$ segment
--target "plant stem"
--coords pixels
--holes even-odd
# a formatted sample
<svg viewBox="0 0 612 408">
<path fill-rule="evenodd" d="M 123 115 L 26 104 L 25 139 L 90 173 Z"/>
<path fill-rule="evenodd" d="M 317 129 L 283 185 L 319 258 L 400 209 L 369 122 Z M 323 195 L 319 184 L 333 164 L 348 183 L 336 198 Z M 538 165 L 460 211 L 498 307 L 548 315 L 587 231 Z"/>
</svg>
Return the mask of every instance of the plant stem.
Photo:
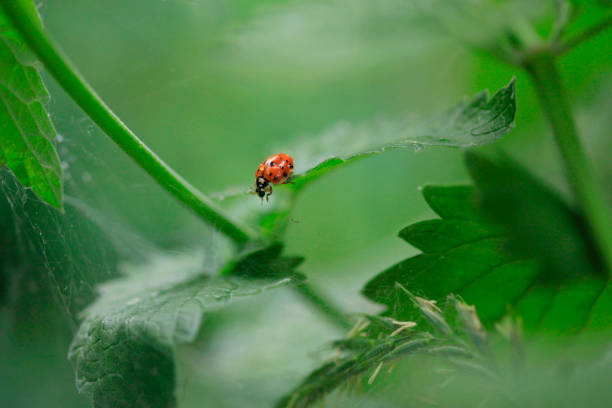
<svg viewBox="0 0 612 408">
<path fill-rule="evenodd" d="M 298 293 L 307 300 L 334 323 L 343 329 L 348 330 L 353 326 L 344 314 L 339 309 L 334 306 L 311 286 L 306 283 L 304 283 L 293 286 L 297 293 Z"/>
<path fill-rule="evenodd" d="M 550 123 L 564 162 L 570 184 L 586 216 L 601 255 L 607 268 L 608 273 L 612 273 L 612 215 L 602 190 L 596 181 L 592 167 L 586 156 L 578 137 L 571 110 L 557 68 L 554 54 L 552 50 L 543 50 L 526 59 L 524 64 L 536 88 L 545 115 Z"/>
<path fill-rule="evenodd" d="M 608 16 L 608 17 L 590 27 L 586 29 L 576 36 L 567 40 L 562 44 L 558 47 L 557 54 L 562 54 L 570 50 L 593 37 L 610 27 L 612 27 L 612 16 Z"/>
<path fill-rule="evenodd" d="M 0 2 L 14 26 L 18 29 L 30 48 L 36 53 L 47 69 L 62 87 L 94 122 L 125 152 L 164 188 L 204 220 L 215 227 L 239 245 L 255 239 L 257 235 L 245 226 L 241 226 L 227 215 L 213 201 L 193 187 L 144 144 L 110 109 L 45 34 L 31 0 L 0 0 Z M 307 284 L 300 284 L 297 291 L 319 310 L 342 328 L 350 328 L 350 323 L 346 320 L 345 316 Z"/>
<path fill-rule="evenodd" d="M 552 31 L 551 33 L 550 40 L 554 42 L 558 41 L 561 37 L 569 21 L 572 9 L 571 3 L 567 0 L 556 0 L 555 5 L 556 12 L 556 16 Z"/>
<path fill-rule="evenodd" d="M 47 69 L 67 93 L 100 128 L 127 154 L 165 189 L 204 220 L 218 229 L 236 243 L 241 245 L 254 238 L 254 233 L 232 220 L 213 201 L 193 187 L 143 143 L 106 105 L 93 89 L 62 54 L 46 35 L 31 0 L 0 0 L 8 17 L 23 37 L 30 48 L 36 53 Z"/>
</svg>

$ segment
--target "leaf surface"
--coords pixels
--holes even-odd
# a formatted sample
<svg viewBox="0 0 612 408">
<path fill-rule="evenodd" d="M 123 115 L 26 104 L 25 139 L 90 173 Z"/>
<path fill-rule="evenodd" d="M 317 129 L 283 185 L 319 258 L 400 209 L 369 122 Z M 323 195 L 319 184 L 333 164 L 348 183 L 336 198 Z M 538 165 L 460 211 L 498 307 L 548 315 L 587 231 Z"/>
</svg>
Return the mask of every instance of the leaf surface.
<svg viewBox="0 0 612 408">
<path fill-rule="evenodd" d="M 91 396 L 95 407 L 176 407 L 173 350 L 174 345 L 188 343 L 194 340 L 206 314 L 224 307 L 242 298 L 253 296 L 277 287 L 301 281 L 301 276 L 291 271 L 299 261 L 294 258 L 283 259 L 280 255 L 281 246 L 251 252 L 238 260 L 227 275 L 213 277 L 203 274 L 200 267 L 150 270 L 143 269 L 122 279 L 104 284 L 100 288 L 101 296 L 84 314 L 85 318 L 76 335 L 70 348 L 69 357 L 75 370 L 78 390 Z M 257 265 L 256 276 L 250 276 L 248 268 Z"/>
<path fill-rule="evenodd" d="M 446 112 L 420 120 L 408 119 L 381 121 L 359 125 L 340 123 L 315 138 L 308 138 L 292 148 L 287 149 L 295 157 L 297 175 L 292 178 L 290 186 L 295 189 L 300 189 L 310 182 L 332 170 L 356 160 L 393 149 L 406 148 L 420 149 L 425 146 L 470 147 L 492 143 L 513 129 L 516 109 L 515 78 L 509 84 L 490 97 L 486 91 L 480 93 L 470 100 L 465 100 Z"/>
<path fill-rule="evenodd" d="M 482 373 L 489 373 L 487 367 L 492 357 L 486 334 L 473 307 L 452 296 L 448 297 L 444 311 L 437 307 L 433 301 L 417 297 L 398 285 L 396 289 L 397 294 L 409 303 L 418 315 L 422 316 L 423 325 L 410 321 L 399 321 L 394 318 L 369 315 L 365 315 L 351 331 L 346 338 L 333 342 L 332 346 L 336 349 L 336 356 L 311 373 L 287 395 L 278 401 L 276 408 L 303 408 L 311 405 L 342 385 L 349 385 L 361 382 L 366 386 L 371 385 L 378 376 L 384 376 L 381 369 L 386 364 L 393 365 L 405 357 L 417 354 L 426 354 L 431 356 L 453 358 L 455 362 L 467 362 Z M 456 316 L 458 330 L 457 332 L 450 328 L 446 318 Z M 369 376 L 366 384 L 361 377 L 368 372 Z"/>
<path fill-rule="evenodd" d="M 389 306 L 389 313 L 406 318 L 408 304 L 397 299 L 396 281 L 412 292 L 440 301 L 449 293 L 458 294 L 479 309 L 482 321 L 489 325 L 504 316 L 511 306 L 521 316 L 528 331 L 539 329 L 560 334 L 573 334 L 596 322 L 599 327 L 611 312 L 606 285 L 606 277 L 601 274 L 600 263 L 594 251 L 582 217 L 569 206 L 557 195 L 515 164 L 507 160 L 498 164 L 470 152 L 467 156 L 468 167 L 477 186 L 425 187 L 422 192 L 427 202 L 440 218 L 410 225 L 400 232 L 400 237 L 423 252 L 419 255 L 406 259 L 384 271 L 366 284 L 363 290 L 365 297 Z"/>
<path fill-rule="evenodd" d="M 29 187 L 45 202 L 57 208 L 62 208 L 62 172 L 59 158 L 52 142 L 57 134 L 44 106 L 49 97 L 38 71 L 38 61 L 19 34 L 10 23 L 0 7 L 0 164 L 7 166 L 24 186 Z"/>
<path fill-rule="evenodd" d="M 299 191 L 311 182 L 332 171 L 352 162 L 391 150 L 409 148 L 419 150 L 426 146 L 470 147 L 488 144 L 499 139 L 513 128 L 516 110 L 516 92 L 514 77 L 506 87 L 499 90 L 494 96 L 490 97 L 487 91 L 481 92 L 470 100 L 465 100 L 443 113 L 419 120 L 409 118 L 374 121 L 356 125 L 342 122 L 316 136 L 301 138 L 297 143 L 276 149 L 290 154 L 295 160 L 295 173 L 286 184 L 274 188 L 288 188 L 295 192 Z M 232 186 L 224 191 L 211 194 L 218 200 L 242 198 L 249 196 L 249 188 Z M 268 221 L 274 223 L 277 218 L 287 218 L 288 210 L 293 201 L 287 200 L 268 216 Z M 267 225 L 263 225 L 265 233 L 270 233 Z"/>
</svg>

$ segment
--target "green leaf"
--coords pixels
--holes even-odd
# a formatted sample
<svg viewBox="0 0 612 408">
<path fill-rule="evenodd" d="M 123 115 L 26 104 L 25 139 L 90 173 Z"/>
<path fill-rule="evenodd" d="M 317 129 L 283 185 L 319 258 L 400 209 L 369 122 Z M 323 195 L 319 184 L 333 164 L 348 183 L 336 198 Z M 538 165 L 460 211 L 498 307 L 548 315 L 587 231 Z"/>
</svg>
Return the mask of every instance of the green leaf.
<svg viewBox="0 0 612 408">
<path fill-rule="evenodd" d="M 466 156 L 466 164 L 478 191 L 477 198 L 480 211 L 497 224 L 503 227 L 511 239 L 511 250 L 526 257 L 540 257 L 548 263 L 547 269 L 554 275 L 574 276 L 595 275 L 603 271 L 603 264 L 595 249 L 595 244 L 588 232 L 588 227 L 580 214 L 559 198 L 558 194 L 545 186 L 515 162 L 506 157 L 499 158 L 496 163 L 476 154 L 468 152 Z"/>
<path fill-rule="evenodd" d="M 116 277 L 116 268 L 119 256 L 129 251 L 124 242 L 111 234 L 105 223 L 95 216 L 95 212 L 79 200 L 71 200 L 66 203 L 64 212 L 60 212 L 36 198 L 32 190 L 24 188 L 8 168 L 0 168 L 0 289 L 0 309 L 13 311 L 9 320 L 13 337 L 22 332 L 28 337 L 37 337 L 48 331 L 54 317 L 63 324 L 75 325 L 78 313 L 96 298 L 94 287 L 97 283 Z"/>
<path fill-rule="evenodd" d="M 470 152 L 466 156 L 468 169 L 478 189 L 477 197 L 480 210 L 504 229 L 509 237 L 508 250 L 526 258 L 536 258 L 540 260 L 542 270 L 536 291 L 527 293 L 517 305 L 517 309 L 523 311 L 524 322 L 528 330 L 538 328 L 557 333 L 574 333 L 587 326 L 592 328 L 592 317 L 601 301 L 605 302 L 607 292 L 604 267 L 592 237 L 589 233 L 586 221 L 581 214 L 559 198 L 558 194 L 545 186 L 515 162 L 505 157 L 498 159 L 496 163 Z M 529 304 L 534 301 L 548 301 L 540 307 L 530 310 L 521 303 Z M 612 309 L 607 310 L 611 315 Z"/>
<path fill-rule="evenodd" d="M 434 339 L 426 333 L 420 333 L 415 335 L 396 337 L 388 337 L 384 339 L 372 342 L 371 346 L 355 355 L 349 355 L 326 364 L 313 372 L 289 395 L 282 398 L 275 406 L 279 408 L 301 408 L 309 406 L 314 402 L 344 383 L 370 370 L 375 370 L 371 378 L 375 377 L 378 366 L 397 359 L 405 355 L 416 353 L 430 345 Z"/>
<path fill-rule="evenodd" d="M 364 295 L 370 299 L 389 306 L 388 312 L 403 319 L 410 318 L 410 308 L 404 298 L 398 298 L 396 288 L 397 282 L 412 292 L 439 301 L 451 293 L 457 294 L 478 308 L 482 322 L 489 325 L 504 316 L 512 305 L 516 314 L 521 315 L 528 330 L 542 329 L 550 332 L 567 334 L 576 333 L 595 320 L 598 326 L 607 319 L 612 309 L 605 309 L 610 302 L 605 280 L 600 273 L 598 258 L 594 254 L 590 237 L 584 228 L 582 217 L 572 209 L 555 194 L 514 163 L 507 160 L 497 164 L 471 153 L 467 155 L 468 166 L 477 186 L 425 187 L 422 192 L 429 205 L 442 218 L 415 223 L 400 231 L 400 237 L 424 253 L 407 259 L 384 271 L 367 283 L 363 290 Z"/>
<path fill-rule="evenodd" d="M 444 113 L 418 121 L 407 119 L 396 121 L 384 121 L 354 126 L 346 124 L 340 124 L 323 133 L 316 139 L 311 139 L 289 151 L 294 152 L 297 175 L 292 178 L 290 186 L 294 189 L 300 189 L 312 181 L 334 169 L 356 160 L 393 149 L 406 148 L 420 149 L 425 146 L 471 147 L 491 143 L 507 133 L 513 128 L 516 109 L 515 78 L 508 85 L 497 92 L 493 97 L 489 98 L 486 91 L 480 93 L 470 100 L 466 100 Z"/>
<path fill-rule="evenodd" d="M 295 256 L 291 257 L 281 256 L 283 245 L 279 243 L 273 243 L 262 248 L 256 243 L 253 248 L 245 248 L 239 256 L 223 268 L 221 275 L 230 275 L 251 278 L 263 278 L 280 277 L 282 278 L 290 276 L 298 280 L 304 279 L 304 276 L 292 271 L 304 261 L 303 257 Z"/>
<path fill-rule="evenodd" d="M 59 158 L 51 141 L 55 138 L 56 132 L 44 106 L 49 97 L 38 71 L 38 61 L 19 34 L 10 23 L 0 7 L 0 165 L 7 165 L 25 187 L 30 187 L 45 202 L 57 208 L 62 208 L 62 173 Z"/>
<path fill-rule="evenodd" d="M 504 251 L 507 241 L 500 228 L 473 214 L 476 210 L 473 188 L 464 186 L 446 187 L 427 186 L 421 190 L 427 202 L 442 218 L 420 222 L 407 227 L 400 232 L 400 237 L 424 252 L 419 255 L 404 260 L 383 272 L 366 284 L 363 294 L 370 299 L 387 305 L 393 309 L 392 313 L 404 317 L 406 312 L 411 310 L 405 302 L 398 302 L 395 287 L 397 281 L 411 292 L 440 301 L 451 293 L 462 295 L 468 303 L 476 303 L 482 312 L 481 317 L 486 323 L 500 318 L 506 311 L 506 305 L 517 299 L 528 287 L 540 271 L 531 260 L 522 260 Z M 505 289 L 501 297 L 498 289 L 500 285 Z"/>
<path fill-rule="evenodd" d="M 290 260 L 285 261 L 279 255 L 281 247 L 276 246 L 251 253 L 235 263 L 229 276 L 207 276 L 198 266 L 176 270 L 165 268 L 143 268 L 122 279 L 104 284 L 100 287 L 101 297 L 84 313 L 85 319 L 76 334 L 68 354 L 75 370 L 78 390 L 91 396 L 95 407 L 175 407 L 173 346 L 192 342 L 197 334 L 206 314 L 224 307 L 242 298 L 259 294 L 267 290 L 301 281 L 301 277 L 290 270 L 297 262 Z M 250 270 L 255 264 L 257 273 L 256 277 L 247 276 Z M 281 264 L 288 267 L 283 275 L 280 269 Z"/>
<path fill-rule="evenodd" d="M 454 364 L 464 363 L 484 374 L 492 374 L 488 367 L 494 359 L 485 333 L 473 306 L 469 306 L 455 297 L 449 296 L 446 303 L 448 307 L 445 312 L 438 308 L 433 301 L 415 296 L 400 285 L 396 289 L 397 295 L 412 304 L 413 309 L 426 320 L 433 331 L 419 326 L 419 331 L 414 330 L 416 323 L 409 321 L 399 321 L 394 318 L 366 315 L 357 324 L 345 339 L 335 341 L 331 344 L 336 350 L 336 356 L 306 377 L 304 381 L 276 404 L 276 408 L 300 408 L 309 406 L 342 385 L 361 382 L 361 375 L 368 373 L 367 385 L 371 385 L 381 373 L 381 368 L 386 364 L 395 364 L 406 356 L 420 354 L 451 359 Z M 467 332 L 467 336 L 460 331 L 454 332 L 447 322 L 447 317 L 454 313 L 462 317 L 458 327 Z"/>
</svg>

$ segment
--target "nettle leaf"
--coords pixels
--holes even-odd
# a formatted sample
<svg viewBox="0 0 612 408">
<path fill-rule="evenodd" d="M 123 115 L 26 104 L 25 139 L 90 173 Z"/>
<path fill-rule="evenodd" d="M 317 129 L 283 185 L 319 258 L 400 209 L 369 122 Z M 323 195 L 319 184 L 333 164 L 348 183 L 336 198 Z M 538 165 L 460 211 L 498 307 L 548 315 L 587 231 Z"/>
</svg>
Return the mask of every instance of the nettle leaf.
<svg viewBox="0 0 612 408">
<path fill-rule="evenodd" d="M 125 278 L 104 284 L 100 288 L 101 296 L 84 314 L 85 319 L 76 334 L 68 354 L 75 370 L 78 390 L 91 396 L 94 407 L 176 407 L 173 350 L 174 345 L 192 342 L 197 334 L 206 314 L 224 307 L 242 298 L 256 295 L 268 290 L 302 281 L 302 277 L 291 270 L 298 263 L 293 258 L 286 260 L 280 256 L 281 246 L 255 251 L 245 256 L 233 265 L 225 276 L 211 276 L 203 274 L 200 266 L 175 270 L 146 268 Z M 254 277 L 247 276 L 244 268 L 250 268 L 255 263 L 258 274 Z M 283 274 L 280 264 L 287 266 Z"/>
<path fill-rule="evenodd" d="M 7 168 L 0 168 L 0 309 L 11 310 L 6 316 L 5 327 L 10 329 L 13 337 L 23 334 L 28 337 L 38 337 L 50 331 L 49 325 L 56 321 L 76 326 L 78 313 L 96 298 L 95 285 L 100 282 L 117 277 L 116 268 L 121 252 L 115 236 L 111 237 L 85 204 L 77 200 L 71 200 L 65 204 L 65 212 L 60 212 L 36 198 L 33 191 L 24 188 Z"/>
<path fill-rule="evenodd" d="M 429 205 L 441 218 L 412 224 L 400 232 L 400 237 L 423 252 L 385 270 L 365 285 L 362 293 L 370 299 L 388 306 L 393 315 L 409 318 L 409 306 L 397 296 L 396 283 L 401 284 L 410 291 L 440 301 L 449 293 L 457 294 L 478 308 L 483 323 L 490 325 L 508 313 L 510 307 L 523 318 L 527 330 L 539 329 L 555 333 L 572 334 L 586 327 L 601 328 L 612 312 L 606 281 L 602 274 L 582 217 L 551 191 L 515 164 L 507 161 L 497 164 L 472 153 L 467 155 L 468 166 L 477 186 L 425 187 L 422 192 Z"/>
<path fill-rule="evenodd" d="M 609 277 L 605 275 L 603 262 L 598 253 L 587 223 L 582 214 L 563 201 L 556 193 L 539 182 L 523 168 L 507 158 L 498 159 L 498 165 L 480 156 L 468 153 L 467 158 L 468 169 L 478 189 L 477 197 L 480 210 L 504 228 L 509 237 L 508 250 L 523 256 L 539 260 L 541 272 L 538 279 L 516 305 L 517 312 L 522 316 L 528 329 L 540 329 L 556 333 L 575 333 L 582 329 L 589 331 L 608 329 L 612 326 L 601 323 L 612 320 L 612 307 L 605 306 L 611 299 Z"/>
<path fill-rule="evenodd" d="M 515 78 L 509 84 L 490 98 L 487 91 L 483 91 L 470 100 L 465 100 L 453 108 L 441 114 L 419 120 L 410 119 L 379 121 L 357 125 L 341 123 L 315 137 L 301 138 L 297 144 L 274 150 L 291 153 L 295 160 L 295 174 L 287 184 L 273 187 L 276 189 L 285 188 L 292 192 L 298 192 L 311 182 L 333 170 L 355 161 L 393 149 L 410 148 L 419 150 L 426 146 L 468 147 L 492 143 L 513 129 L 516 110 L 516 99 Z M 271 207 L 265 206 L 264 210 L 254 213 L 248 188 L 235 186 L 211 195 L 220 201 L 233 200 L 234 214 L 247 218 L 249 223 L 258 223 L 264 235 L 273 240 L 282 235 L 290 218 L 290 209 L 294 203 L 295 195 L 289 194 L 284 198 L 279 194 L 275 194 Z M 226 201 L 224 205 L 231 205 Z"/>
<path fill-rule="evenodd" d="M 24 186 L 29 187 L 45 202 L 57 208 L 62 208 L 62 172 L 58 155 L 51 141 L 55 138 L 56 132 L 44 106 L 49 97 L 38 71 L 38 61 L 19 34 L 12 26 L 0 7 L 0 165 L 6 165 Z M 31 13 L 36 15 L 33 4 Z"/>
<path fill-rule="evenodd" d="M 410 321 L 399 321 L 394 318 L 371 315 L 363 316 L 346 338 L 332 342 L 332 347 L 336 350 L 335 357 L 311 373 L 294 389 L 278 401 L 276 408 L 303 408 L 311 405 L 344 384 L 350 385 L 356 383 L 362 386 L 370 386 L 379 376 L 383 376 L 382 367 L 386 365 L 392 365 L 406 357 L 421 354 L 448 359 L 456 366 L 464 364 L 481 374 L 493 377 L 494 356 L 489 345 L 486 333 L 483 329 L 474 307 L 453 296 L 448 296 L 443 312 L 433 301 L 415 296 L 400 285 L 395 288 L 398 296 L 408 303 L 417 315 L 421 315 L 424 326 Z M 450 329 L 449 317 L 458 320 L 457 330 Z"/>
<path fill-rule="evenodd" d="M 356 354 L 350 353 L 346 356 L 325 364 L 313 372 L 289 395 L 282 398 L 275 406 L 279 408 L 293 408 L 306 407 L 341 385 L 372 369 L 378 375 L 377 366 L 396 360 L 405 355 L 413 354 L 420 351 L 430 345 L 434 341 L 432 336 L 425 332 L 409 335 L 392 337 L 376 340 L 366 340 L 368 346 L 364 347 L 364 339 L 350 339 L 334 344 L 340 348 L 345 349 L 354 348 L 361 351 Z"/>
<path fill-rule="evenodd" d="M 541 257 L 546 263 L 552 279 L 559 275 L 570 277 L 596 275 L 603 271 L 604 267 L 595 249 L 595 244 L 588 232 L 588 227 L 583 217 L 565 202 L 553 191 L 537 180 L 523 168 L 507 157 L 499 157 L 496 163 L 479 155 L 468 152 L 466 156 L 467 168 L 477 188 L 477 198 L 480 211 L 507 231 L 510 239 L 510 249 L 527 257 Z"/>
<path fill-rule="evenodd" d="M 421 120 L 410 119 L 381 121 L 359 125 L 353 125 L 342 123 L 337 125 L 315 138 L 308 138 L 300 144 L 286 150 L 291 152 L 295 159 L 297 175 L 292 178 L 289 186 L 294 189 L 300 189 L 310 182 L 334 169 L 356 160 L 393 149 L 404 148 L 420 149 L 425 146 L 471 147 L 491 143 L 507 133 L 513 128 L 516 109 L 515 78 L 508 85 L 500 90 L 490 99 L 486 91 L 480 93 L 470 100 L 466 100 L 444 113 Z"/>
</svg>

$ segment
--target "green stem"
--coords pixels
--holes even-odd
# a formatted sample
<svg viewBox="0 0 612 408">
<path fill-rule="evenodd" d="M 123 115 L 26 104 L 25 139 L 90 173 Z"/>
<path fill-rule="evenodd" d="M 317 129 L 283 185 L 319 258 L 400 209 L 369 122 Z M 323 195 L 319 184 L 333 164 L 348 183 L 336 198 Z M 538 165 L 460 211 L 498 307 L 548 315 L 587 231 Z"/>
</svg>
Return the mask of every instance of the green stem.
<svg viewBox="0 0 612 408">
<path fill-rule="evenodd" d="M 54 78 L 96 124 L 127 154 L 133 159 L 163 187 L 204 220 L 217 228 L 237 244 L 243 244 L 256 238 L 255 233 L 233 221 L 215 203 L 192 186 L 148 148 L 105 104 L 93 89 L 61 53 L 45 34 L 30 0 L 0 0 L 1 4 L 14 25 Z M 325 315 L 342 328 L 350 328 L 350 323 L 346 320 L 345 316 L 307 284 L 300 284 L 297 291 Z"/>
<path fill-rule="evenodd" d="M 558 54 L 562 54 L 572 49 L 607 29 L 607 28 L 612 27 L 612 16 L 608 16 L 608 17 L 590 27 L 586 29 L 576 36 L 567 40 L 562 44 L 560 46 L 557 51 Z"/>
<path fill-rule="evenodd" d="M 572 8 L 571 2 L 570 4 L 568 0 L 556 0 L 556 16 L 550 38 L 550 41 L 554 42 L 558 41 L 561 37 L 570 19 Z"/>
<path fill-rule="evenodd" d="M 586 156 L 578 137 L 572 114 L 557 68 L 554 53 L 550 50 L 544 50 L 527 59 L 524 64 L 533 81 L 545 114 L 551 126 L 562 156 L 568 176 L 569 182 L 583 210 L 599 248 L 598 248 L 607 267 L 608 273 L 612 273 L 612 215 L 602 190 L 596 181 L 592 167 Z"/>
<path fill-rule="evenodd" d="M 3 7 L 14 26 L 18 29 L 30 48 L 36 53 L 47 69 L 61 86 L 94 122 L 128 155 L 137 163 L 165 189 L 198 215 L 205 221 L 212 225 L 238 244 L 243 244 L 254 238 L 255 234 L 243 226 L 240 226 L 210 199 L 192 186 L 162 160 L 137 137 L 110 109 L 62 54 L 46 35 L 31 0 L 0 0 Z"/>
<path fill-rule="evenodd" d="M 299 293 L 299 294 L 307 300 L 333 322 L 341 328 L 347 330 L 349 330 L 353 325 L 339 309 L 332 305 L 330 301 L 324 298 L 323 295 L 319 294 L 316 289 L 306 283 L 302 283 L 292 287 Z"/>
</svg>

